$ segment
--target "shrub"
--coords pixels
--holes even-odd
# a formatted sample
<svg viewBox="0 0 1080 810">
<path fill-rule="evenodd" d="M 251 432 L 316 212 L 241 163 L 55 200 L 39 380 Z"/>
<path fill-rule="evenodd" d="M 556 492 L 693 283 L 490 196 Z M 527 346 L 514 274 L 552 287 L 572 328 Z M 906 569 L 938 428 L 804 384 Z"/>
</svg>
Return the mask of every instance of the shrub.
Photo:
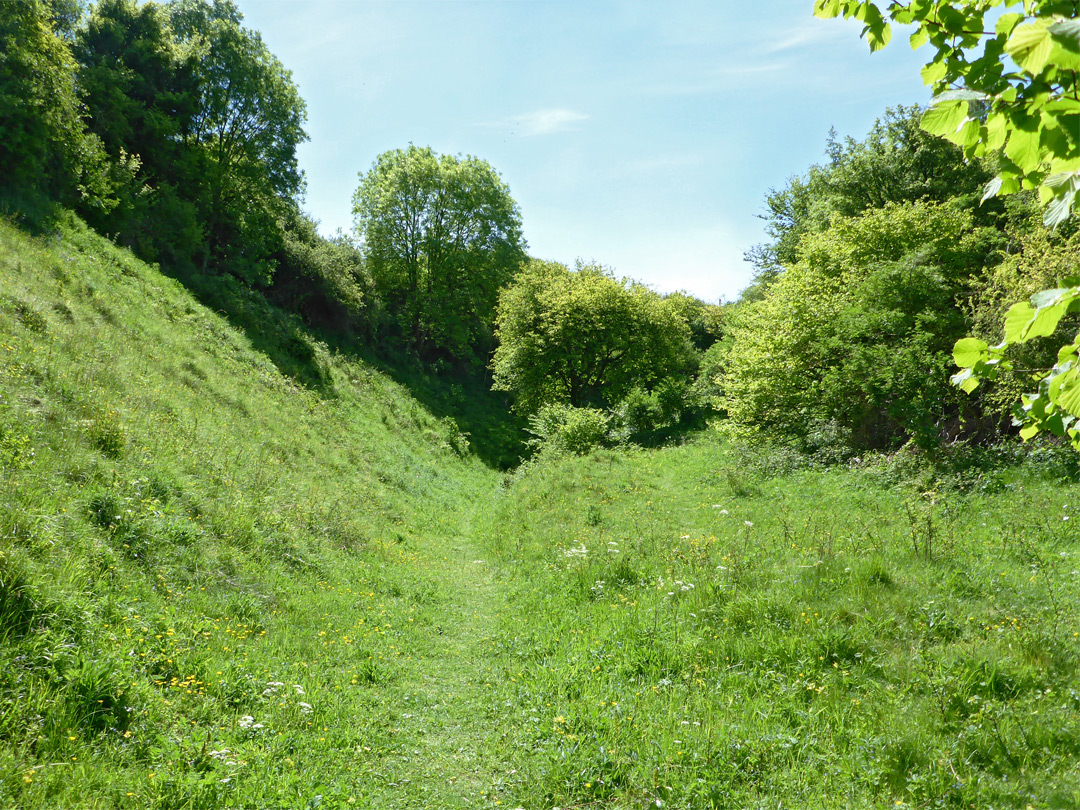
<svg viewBox="0 0 1080 810">
<path fill-rule="evenodd" d="M 591 408 L 577 408 L 564 405 L 550 404 L 542 407 L 530 420 L 529 432 L 535 436 L 528 444 L 542 451 L 559 455 L 568 454 L 584 455 L 602 444 L 607 436 L 609 427 L 609 416 L 600 410 Z"/>
</svg>

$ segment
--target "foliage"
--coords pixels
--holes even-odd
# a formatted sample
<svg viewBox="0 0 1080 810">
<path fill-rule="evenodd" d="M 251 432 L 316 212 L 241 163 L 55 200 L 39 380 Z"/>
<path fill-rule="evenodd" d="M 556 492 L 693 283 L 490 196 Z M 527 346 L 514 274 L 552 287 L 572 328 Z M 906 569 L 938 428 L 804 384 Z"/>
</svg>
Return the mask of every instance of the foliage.
<svg viewBox="0 0 1080 810">
<path fill-rule="evenodd" d="M 198 103 L 183 137 L 188 146 L 197 146 L 200 160 L 200 197 L 206 229 L 205 265 L 212 258 L 231 273 L 251 282 L 269 282 L 274 267 L 269 257 L 279 238 L 277 220 L 299 199 L 304 183 L 297 164 L 296 149 L 308 137 L 303 128 L 307 109 L 288 71 L 266 47 L 258 33 L 241 26 L 242 17 L 232 0 L 174 0 L 168 7 L 172 31 L 178 42 L 189 51 L 195 67 Z"/>
<path fill-rule="evenodd" d="M 496 333 L 499 343 L 492 360 L 493 388 L 513 393 L 516 407 L 526 413 L 537 412 L 544 404 L 566 404 L 576 407 L 613 407 L 636 387 L 651 388 L 669 376 L 689 376 L 697 361 L 679 298 L 662 299 L 643 285 L 615 278 L 610 271 L 595 265 L 578 265 L 573 272 L 561 264 L 533 260 L 499 296 Z"/>
<path fill-rule="evenodd" d="M 89 130 L 100 138 L 110 159 L 119 204 L 107 212 L 84 211 L 88 219 L 98 230 L 111 234 L 144 257 L 179 265 L 192 264 L 206 236 L 198 222 L 199 156 L 182 142 L 199 104 L 193 54 L 184 52 L 173 40 L 166 7 L 151 2 L 138 5 L 132 0 L 100 0 L 76 35 L 72 50 L 79 64 L 77 76 Z"/>
<path fill-rule="evenodd" d="M 487 162 L 474 157 L 439 155 L 430 149 L 411 146 L 381 154 L 367 173 L 363 174 L 353 202 L 356 227 L 376 290 L 396 318 L 403 337 L 421 354 L 442 354 L 458 360 L 483 359 L 490 350 L 497 291 L 512 278 L 525 254 L 519 210 L 507 187 Z"/>
<path fill-rule="evenodd" d="M 902 106 L 888 109 L 861 142 L 849 137 L 840 142 L 831 131 L 827 146 L 828 163 L 811 167 L 805 175 L 791 178 L 785 188 L 766 194 L 766 231 L 772 241 L 753 247 L 747 255 L 756 267 L 755 284 L 741 296 L 745 299 L 759 298 L 776 277 L 799 259 L 799 243 L 805 234 L 825 230 L 834 215 L 855 216 L 869 209 L 882 207 L 891 202 L 946 201 L 972 212 L 977 225 L 993 225 L 1001 213 L 1002 205 L 978 206 L 982 187 L 991 176 L 981 161 L 967 161 L 959 147 L 927 133 L 919 126 L 922 108 Z"/>
<path fill-rule="evenodd" d="M 773 430 L 790 437 L 806 439 L 821 426 L 832 424 L 857 447 L 891 447 L 915 437 L 919 442 L 932 442 L 958 408 L 946 382 L 950 346 L 966 327 L 957 302 L 966 291 L 969 277 L 986 259 L 980 231 L 972 230 L 970 215 L 941 204 L 922 203 L 890 204 L 852 218 L 835 217 L 829 230 L 804 236 L 800 248 L 801 259 L 772 285 L 762 300 L 741 304 L 730 317 L 731 348 L 722 362 L 721 401 L 737 430 Z"/>
<path fill-rule="evenodd" d="M 0 144 L 0 203 L 8 212 L 17 212 L 38 222 L 45 217 L 52 202 L 84 202 L 88 207 L 106 209 L 113 204 L 103 169 L 100 141 L 86 133 L 79 116 L 79 101 L 74 83 L 75 64 L 65 43 L 52 29 L 52 9 L 41 0 L 4 0 L 0 17 Z"/>
<path fill-rule="evenodd" d="M 976 283 L 971 306 L 973 336 L 994 345 L 1001 339 L 1001 325 L 1011 305 L 1018 300 L 1026 300 L 1041 290 L 1056 287 L 1064 277 L 1080 274 L 1077 257 L 1080 253 L 1080 232 L 1067 233 L 1067 226 L 1053 231 L 1040 227 L 1024 228 L 1012 236 L 1010 248 L 1000 263 Z M 981 387 L 973 396 L 993 413 L 1008 420 L 1013 406 L 1029 388 L 1034 370 L 1049 368 L 1055 364 L 1058 347 L 1080 328 L 1080 323 L 1074 315 L 1061 320 L 1053 334 L 1045 338 L 1026 342 L 1010 349 L 1009 359 L 1014 369 L 1007 371 L 998 366 L 992 386 Z"/>
<path fill-rule="evenodd" d="M 529 442 L 532 446 L 549 456 L 571 454 L 583 455 L 600 446 L 607 437 L 610 419 L 604 411 L 592 408 L 581 408 L 560 404 L 546 404 L 529 418 L 529 432 L 535 437 Z"/>
<path fill-rule="evenodd" d="M 709 349 L 723 335 L 723 305 L 709 304 L 683 291 L 663 295 L 665 306 L 676 313 L 681 320 L 685 321 L 690 331 L 691 342 L 697 350 L 703 352 Z"/>
<path fill-rule="evenodd" d="M 273 253 L 281 248 L 281 221 L 292 217 L 304 185 L 296 160 L 296 148 L 304 139 L 305 106 L 288 71 L 266 48 L 258 33 L 242 27 L 242 17 L 232 0 L 179 0 L 163 5 L 122 0 L 101 0 L 77 35 L 74 49 L 80 64 L 78 79 L 86 99 L 88 125 L 104 141 L 120 203 L 113 212 L 89 217 L 96 226 L 114 234 L 145 257 L 232 273 L 251 285 L 269 283 L 274 269 Z"/>
<path fill-rule="evenodd" d="M 922 70 L 923 81 L 934 88 L 934 104 L 921 119 L 923 128 L 962 147 L 969 158 L 995 154 L 1000 166 L 998 176 L 986 186 L 985 198 L 1035 187 L 1045 207 L 1044 223 L 1053 228 L 1068 220 L 1080 189 L 1080 11 L 1076 2 L 1057 0 L 1025 0 L 1020 11 L 1007 11 L 1022 4 L 1017 0 L 940 0 L 906 4 L 892 1 L 885 15 L 874 3 L 851 0 L 815 0 L 815 15 L 854 17 L 865 23 L 864 32 L 873 51 L 887 45 L 891 36 L 890 21 L 917 25 L 910 42 L 915 49 L 929 42 L 936 55 Z M 1004 341 L 992 348 L 976 337 L 957 342 L 954 355 L 961 370 L 952 380 L 969 394 L 984 379 L 993 378 L 1010 346 L 1052 334 L 1066 312 L 1080 305 L 1080 287 L 1068 281 L 1063 287 L 1042 291 L 1014 305 L 1006 316 Z M 1080 370 L 1077 366 L 1080 337 L 1060 347 L 1055 365 L 1040 375 L 1038 391 L 1024 396 L 1016 418 L 1025 439 L 1043 430 L 1067 437 L 1080 449 L 1080 431 L 1071 426 L 1080 415 Z M 999 6 L 1007 10 L 996 19 L 992 34 L 984 23 L 988 13 Z"/>
<path fill-rule="evenodd" d="M 293 211 L 283 227 L 281 247 L 273 256 L 277 269 L 268 296 L 279 305 L 300 312 L 308 323 L 341 335 L 359 332 L 370 332 L 376 304 L 360 250 L 343 234 L 329 240 L 319 235 L 315 223 L 297 211 Z"/>
</svg>

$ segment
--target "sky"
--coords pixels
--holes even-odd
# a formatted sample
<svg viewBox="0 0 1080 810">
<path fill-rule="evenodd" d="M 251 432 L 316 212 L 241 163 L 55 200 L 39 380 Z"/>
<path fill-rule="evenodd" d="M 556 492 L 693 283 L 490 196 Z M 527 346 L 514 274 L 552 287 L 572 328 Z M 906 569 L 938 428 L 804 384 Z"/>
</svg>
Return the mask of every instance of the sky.
<svg viewBox="0 0 1080 810">
<path fill-rule="evenodd" d="M 572 264 L 576 260 L 595 261 L 664 293 L 682 289 L 706 301 L 733 300 L 749 282 L 754 269 L 742 259 L 746 249 L 766 239 L 761 218 L 766 193 L 824 160 L 829 129 L 860 140 L 886 108 L 930 101 L 918 73 L 930 51 L 912 52 L 902 30 L 887 49 L 871 55 L 855 21 L 814 19 L 811 0 L 688 0 L 654 1 L 578 0 L 237 0 L 246 26 L 260 32 L 269 49 L 288 67 L 307 105 L 309 141 L 299 148 L 299 163 L 307 178 L 305 208 L 326 235 L 353 228 L 352 198 L 360 179 L 381 153 L 413 143 L 446 154 L 474 155 L 487 161 L 500 174 L 520 208 L 530 256 Z"/>
</svg>

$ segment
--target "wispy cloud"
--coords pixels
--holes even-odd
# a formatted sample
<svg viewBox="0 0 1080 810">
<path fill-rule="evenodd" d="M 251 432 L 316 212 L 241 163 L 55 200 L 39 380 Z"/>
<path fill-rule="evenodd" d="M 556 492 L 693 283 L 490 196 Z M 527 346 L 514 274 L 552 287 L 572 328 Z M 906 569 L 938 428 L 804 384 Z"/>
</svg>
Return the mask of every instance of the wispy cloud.
<svg viewBox="0 0 1080 810">
<path fill-rule="evenodd" d="M 850 40 L 853 28 L 856 32 L 861 31 L 862 23 L 852 20 L 825 20 L 810 18 L 798 25 L 782 31 L 778 39 L 764 47 L 763 53 L 771 55 L 790 51 L 806 46 L 818 45 L 832 41 Z"/>
<path fill-rule="evenodd" d="M 543 108 L 482 125 L 493 127 L 506 127 L 512 135 L 531 136 L 540 136 L 575 130 L 584 121 L 589 119 L 588 115 L 566 108 Z"/>
</svg>

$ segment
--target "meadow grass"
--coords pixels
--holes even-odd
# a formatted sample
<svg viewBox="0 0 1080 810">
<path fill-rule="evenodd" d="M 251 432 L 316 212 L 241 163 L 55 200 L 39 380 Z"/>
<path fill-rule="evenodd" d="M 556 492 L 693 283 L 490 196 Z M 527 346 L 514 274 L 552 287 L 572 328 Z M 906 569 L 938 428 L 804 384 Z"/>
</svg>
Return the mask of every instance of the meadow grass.
<svg viewBox="0 0 1080 810">
<path fill-rule="evenodd" d="M 1080 806 L 1080 570 L 1074 461 L 1050 452 L 1018 464 L 942 471 L 909 455 L 826 469 L 807 469 L 784 454 L 732 444 L 706 432 L 677 448 L 600 450 L 585 457 L 537 459 L 505 476 L 470 455 L 454 422 L 434 415 L 388 374 L 319 340 L 294 319 L 266 308 L 258 339 L 198 303 L 186 289 L 73 221 L 37 240 L 0 223 L 0 808 L 214 808 L 1073 807 Z"/>
<path fill-rule="evenodd" d="M 688 445 L 655 452 L 604 451 L 527 468 L 497 498 L 485 541 L 513 578 L 514 601 L 504 618 L 501 642 L 515 663 L 506 671 L 527 756 L 507 797 L 524 807 L 1080 807 L 1080 607 L 1077 486 L 1049 479 L 1034 467 L 959 476 L 896 475 L 895 460 L 841 469 L 777 473 L 784 458 L 702 437 Z"/>
</svg>

